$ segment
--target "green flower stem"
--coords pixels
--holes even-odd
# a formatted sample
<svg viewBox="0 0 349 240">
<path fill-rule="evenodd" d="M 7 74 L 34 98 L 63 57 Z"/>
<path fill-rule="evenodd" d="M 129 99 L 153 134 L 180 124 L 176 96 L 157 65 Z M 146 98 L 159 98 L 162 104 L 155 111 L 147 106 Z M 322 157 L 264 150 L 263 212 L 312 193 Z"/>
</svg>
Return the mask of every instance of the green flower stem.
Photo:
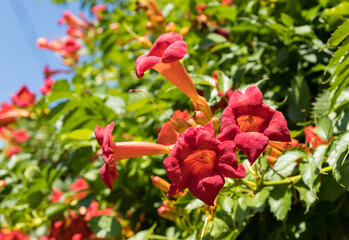
<svg viewBox="0 0 349 240">
<path fill-rule="evenodd" d="M 269 182 L 267 181 L 263 182 L 263 186 L 274 186 L 286 184 L 295 183 L 299 181 L 302 177 L 301 175 L 297 175 L 295 176 L 286 178 L 282 180 L 278 181 L 273 181 Z M 330 166 L 328 166 L 321 169 L 321 172 L 324 173 L 328 172 L 332 170 L 332 167 Z"/>
</svg>

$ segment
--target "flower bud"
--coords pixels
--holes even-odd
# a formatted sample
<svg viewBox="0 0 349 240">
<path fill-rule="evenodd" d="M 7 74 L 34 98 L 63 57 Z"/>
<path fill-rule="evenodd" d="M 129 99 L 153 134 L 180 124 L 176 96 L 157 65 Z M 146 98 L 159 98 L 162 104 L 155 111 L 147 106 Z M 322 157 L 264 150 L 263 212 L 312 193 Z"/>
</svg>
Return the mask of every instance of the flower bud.
<svg viewBox="0 0 349 240">
<path fill-rule="evenodd" d="M 207 124 L 209 120 L 207 118 L 205 114 L 201 111 L 195 111 L 194 115 L 194 119 L 196 122 L 197 123 L 203 126 Z"/>
</svg>

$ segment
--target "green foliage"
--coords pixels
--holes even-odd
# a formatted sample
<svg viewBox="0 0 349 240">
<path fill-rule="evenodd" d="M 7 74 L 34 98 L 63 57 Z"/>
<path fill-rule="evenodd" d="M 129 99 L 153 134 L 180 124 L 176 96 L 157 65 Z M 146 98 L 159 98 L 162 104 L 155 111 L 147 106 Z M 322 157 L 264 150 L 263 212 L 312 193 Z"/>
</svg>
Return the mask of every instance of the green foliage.
<svg viewBox="0 0 349 240">
<path fill-rule="evenodd" d="M 80 216 L 97 238 L 144 239 L 201 239 L 239 239 L 341 239 L 347 237 L 349 174 L 349 75 L 349 38 L 348 1 L 327 0 L 235 1 L 233 5 L 223 6 L 220 1 L 157 1 L 165 23 L 154 30 L 146 27 L 150 19 L 140 6 L 143 1 L 81 0 L 81 7 L 87 9 L 99 3 L 107 3 L 107 10 L 99 20 L 93 15 L 89 16 L 91 29 L 86 33 L 87 39 L 82 39 L 84 56 L 72 67 L 71 79 L 58 79 L 52 87 L 52 92 L 39 98 L 33 106 L 29 106 L 30 116 L 11 124 L 9 129 L 26 128 L 31 138 L 20 144 L 8 140 L 0 156 L 0 180 L 6 180 L 6 185 L 0 188 L 0 228 L 19 229 L 38 238 L 47 235 L 55 222 L 72 219 L 72 212 Z M 190 99 L 163 77 L 153 70 L 148 71 L 142 79 L 135 77 L 134 68 L 137 57 L 149 51 L 149 44 L 142 42 L 143 37 L 152 43 L 165 29 L 165 25 L 173 21 L 177 32 L 183 32 L 188 52 L 181 62 L 186 68 L 196 87 L 212 107 L 219 105 L 214 115 L 220 118 L 230 90 L 244 90 L 249 86 L 258 86 L 264 94 L 264 103 L 284 113 L 292 136 L 299 140 L 296 145 L 269 148 L 251 167 L 242 151 L 236 150 L 240 163 L 244 163 L 247 173 L 244 179 L 225 178 L 225 184 L 218 196 L 215 208 L 209 208 L 187 191 L 179 198 L 168 198 L 165 193 L 152 185 L 151 176 L 167 178 L 163 163 L 165 155 L 138 157 L 117 162 L 118 178 L 111 191 L 98 176 L 104 162 L 94 134 L 95 125 L 102 127 L 114 121 L 113 142 L 136 141 L 156 142 L 161 125 L 169 121 L 162 111 L 171 116 L 177 110 L 187 110 L 191 116 L 194 112 Z M 7 158 L 5 149 L 11 145 L 21 145 L 22 152 Z M 73 189 L 72 184 L 83 177 L 88 189 Z M 161 214 L 157 211 L 166 201 L 170 209 L 170 214 Z M 92 209 L 94 201 L 99 202 L 90 221 L 84 219 Z M 303 130 L 309 125 L 316 126 L 311 137 Z M 202 14 L 198 14 L 197 4 L 207 4 Z M 117 30 L 109 28 L 114 23 L 120 24 Z M 51 0 L 56 3 L 66 3 L 66 0 Z M 59 191 L 62 197 L 54 201 Z M 212 73 L 219 74 L 216 82 Z M 270 161 L 276 151 L 276 160 Z M 223 29 L 227 35 L 218 32 Z"/>
</svg>

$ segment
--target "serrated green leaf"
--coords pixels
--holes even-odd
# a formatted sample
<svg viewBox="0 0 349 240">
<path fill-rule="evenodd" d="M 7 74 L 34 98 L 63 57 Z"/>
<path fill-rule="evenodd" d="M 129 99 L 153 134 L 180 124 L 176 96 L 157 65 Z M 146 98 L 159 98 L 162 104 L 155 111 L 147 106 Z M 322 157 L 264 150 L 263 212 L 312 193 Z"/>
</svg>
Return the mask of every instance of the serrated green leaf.
<svg viewBox="0 0 349 240">
<path fill-rule="evenodd" d="M 292 192 L 288 185 L 281 185 L 279 186 L 275 186 L 273 190 L 271 190 L 270 195 L 268 199 L 268 202 L 270 206 L 271 212 L 273 213 L 277 220 L 285 220 L 289 210 L 291 209 L 292 197 Z"/>
<path fill-rule="evenodd" d="M 297 165 L 296 160 L 304 158 L 307 158 L 307 154 L 304 152 L 300 150 L 295 149 L 293 150 L 289 150 L 284 152 L 283 154 L 278 157 L 278 159 L 274 165 L 274 169 L 275 173 L 274 174 L 282 177 L 286 177 L 289 176 Z"/>
<path fill-rule="evenodd" d="M 328 152 L 328 154 L 327 163 L 333 168 L 333 172 L 334 176 L 337 181 L 340 181 L 341 176 L 339 170 L 349 151 L 349 132 L 348 132 L 339 136 L 338 138 L 331 142 L 330 148 Z"/>
<path fill-rule="evenodd" d="M 317 128 L 313 129 L 312 130 L 312 131 L 323 139 L 325 139 L 327 142 L 332 137 L 333 129 L 332 125 L 332 120 L 327 116 L 323 116 L 319 121 L 317 124 Z"/>
<path fill-rule="evenodd" d="M 333 46 L 337 46 L 338 45 L 348 36 L 349 32 L 349 19 L 342 24 L 342 25 L 337 28 L 335 32 L 331 35 L 331 38 L 327 42 Z"/>
<path fill-rule="evenodd" d="M 306 205 L 306 212 L 308 212 L 311 206 L 316 200 L 316 194 L 320 187 L 321 183 L 318 178 L 316 181 L 316 185 L 315 183 L 312 191 L 307 185 L 306 185 L 301 181 L 297 182 L 294 186 L 298 192 L 299 194 L 300 200 L 304 202 Z"/>
</svg>

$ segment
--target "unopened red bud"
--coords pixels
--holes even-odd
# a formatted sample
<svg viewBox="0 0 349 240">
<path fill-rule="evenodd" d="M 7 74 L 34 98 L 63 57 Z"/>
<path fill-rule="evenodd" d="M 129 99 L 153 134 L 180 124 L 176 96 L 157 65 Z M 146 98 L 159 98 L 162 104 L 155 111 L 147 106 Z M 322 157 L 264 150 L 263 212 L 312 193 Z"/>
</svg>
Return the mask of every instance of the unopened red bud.
<svg viewBox="0 0 349 240">
<path fill-rule="evenodd" d="M 205 114 L 201 111 L 196 111 L 194 114 L 194 119 L 196 122 L 197 123 L 203 126 L 207 124 L 209 120 L 207 118 Z"/>
<path fill-rule="evenodd" d="M 220 119 L 218 117 L 214 116 L 209 120 L 213 123 L 213 124 L 215 131 L 218 132 L 220 128 Z"/>
<path fill-rule="evenodd" d="M 154 176 L 150 179 L 152 179 L 152 182 L 154 186 L 164 192 L 167 192 L 169 190 L 170 186 L 170 185 L 167 181 L 162 178 L 158 176 Z"/>
</svg>

